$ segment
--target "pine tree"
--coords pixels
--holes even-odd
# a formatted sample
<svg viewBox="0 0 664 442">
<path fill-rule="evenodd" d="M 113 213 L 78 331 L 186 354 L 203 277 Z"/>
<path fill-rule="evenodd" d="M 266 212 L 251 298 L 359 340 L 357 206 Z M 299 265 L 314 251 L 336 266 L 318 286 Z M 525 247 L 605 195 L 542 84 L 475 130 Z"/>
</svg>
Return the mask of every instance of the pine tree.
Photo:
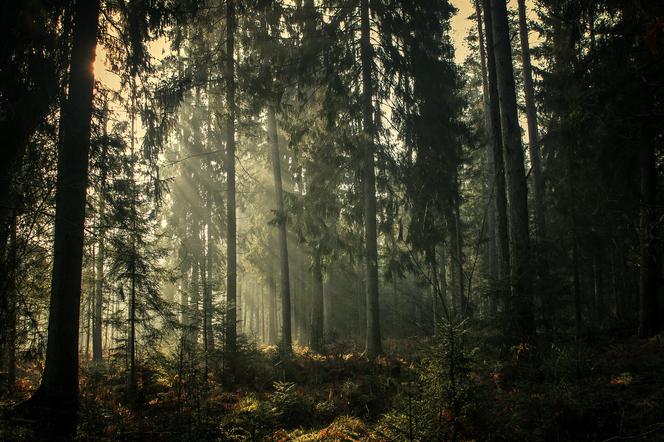
<svg viewBox="0 0 664 442">
<path fill-rule="evenodd" d="M 526 180 L 517 111 L 516 94 L 511 52 L 506 2 L 502 0 L 491 0 L 492 24 L 495 52 L 496 77 L 500 110 L 507 197 L 509 214 L 508 219 L 510 244 L 511 294 L 517 329 L 521 339 L 530 339 L 535 331 L 532 302 L 532 283 L 530 271 L 530 246 Z"/>
<path fill-rule="evenodd" d="M 78 2 L 75 7 L 69 94 L 61 116 L 64 136 L 62 147 L 58 154 L 58 184 L 56 190 L 56 211 L 54 256 L 47 352 L 44 375 L 39 388 L 31 398 L 33 403 L 44 403 L 74 411 L 78 402 L 78 327 L 83 249 L 83 234 L 88 168 L 94 75 L 90 68 L 95 56 L 99 10 L 99 0 L 93 0 L 88 2 Z"/>
</svg>

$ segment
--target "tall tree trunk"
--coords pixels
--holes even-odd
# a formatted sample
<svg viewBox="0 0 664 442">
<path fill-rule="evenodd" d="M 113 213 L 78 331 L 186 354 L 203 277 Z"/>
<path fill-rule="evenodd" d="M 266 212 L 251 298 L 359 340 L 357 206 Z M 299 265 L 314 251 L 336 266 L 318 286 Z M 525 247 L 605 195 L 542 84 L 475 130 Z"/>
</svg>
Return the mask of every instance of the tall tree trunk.
<svg viewBox="0 0 664 442">
<path fill-rule="evenodd" d="M 269 105 L 267 111 L 268 133 L 268 137 L 271 149 L 275 192 L 276 214 L 277 223 L 279 234 L 279 260 L 281 284 L 282 314 L 282 329 L 280 346 L 280 350 L 289 355 L 292 350 L 290 282 L 288 246 L 287 241 L 287 217 L 284 210 L 283 193 L 281 173 L 281 157 L 279 149 L 276 116 L 276 111 L 274 105 Z"/>
<path fill-rule="evenodd" d="M 91 69 L 95 56 L 99 9 L 99 0 L 76 2 L 68 99 L 61 117 L 64 130 L 62 147 L 58 153 L 54 250 L 45 369 L 41 384 L 33 396 L 34 402 L 41 400 L 53 406 L 74 410 L 78 402 L 78 348 L 77 343 L 79 323 L 86 192 L 88 181 L 88 166 L 94 75 Z"/>
<path fill-rule="evenodd" d="M 527 200 L 527 187 L 524 166 L 524 160 L 517 111 L 516 94 L 511 52 L 506 0 L 491 0 L 496 74 L 500 108 L 504 163 L 508 197 L 511 280 L 511 294 L 515 304 L 514 314 L 518 331 L 521 339 L 529 339 L 535 334 L 532 300 L 532 281 L 531 277 L 529 227 Z"/>
<path fill-rule="evenodd" d="M 470 309 L 469 301 L 466 295 L 466 276 L 464 270 L 464 262 L 463 249 L 464 245 L 460 213 L 460 195 L 458 175 L 458 170 L 455 174 L 455 194 L 453 212 L 454 238 L 455 250 L 454 250 L 456 269 L 458 277 L 459 305 L 462 316 L 472 316 Z"/>
<path fill-rule="evenodd" d="M 200 309 L 199 309 L 201 289 L 201 251 L 199 235 L 200 235 L 199 223 L 194 221 L 193 231 L 195 246 L 193 253 L 193 258 L 190 291 L 190 301 L 188 309 L 189 315 L 188 321 L 190 350 L 194 350 L 198 343 L 200 324 Z"/>
<path fill-rule="evenodd" d="M 364 134 L 362 164 L 362 177 L 364 200 L 365 254 L 366 274 L 367 279 L 366 286 L 366 353 L 369 358 L 373 358 L 382 353 L 379 310 L 378 269 L 376 214 L 376 199 L 374 157 L 375 127 L 374 123 L 372 66 L 373 62 L 373 50 L 370 39 L 370 28 L 368 0 L 360 0 L 361 30 L 360 49 L 362 76 L 362 111 Z"/>
<path fill-rule="evenodd" d="M 99 363 L 103 361 L 102 332 L 104 295 L 103 297 L 104 285 L 105 236 L 106 227 L 105 226 L 106 181 L 107 175 L 106 167 L 102 164 L 100 172 L 100 180 L 98 192 L 99 203 L 98 210 L 98 245 L 95 291 L 94 314 L 92 339 L 93 355 L 93 361 Z M 108 109 L 104 109 L 104 118 L 102 122 L 104 135 L 107 136 L 107 117 Z M 102 145 L 102 158 L 106 157 L 106 144 Z"/>
<path fill-rule="evenodd" d="M 583 327 L 582 300 L 580 270 L 577 220 L 576 201 L 576 182 L 572 157 L 572 148 L 569 143 L 565 150 L 567 158 L 568 187 L 570 215 L 570 224 L 572 247 L 572 276 L 573 284 L 572 286 L 574 303 L 575 319 L 575 330 L 576 336 L 580 336 Z"/>
<path fill-rule="evenodd" d="M 17 284 L 16 279 L 17 275 L 18 255 L 17 228 L 17 221 L 16 210 L 13 210 L 12 220 L 10 226 L 10 234 L 8 252 L 7 258 L 10 266 L 7 284 L 7 296 L 8 300 L 7 311 L 7 331 L 6 335 L 7 357 L 7 387 L 9 392 L 13 392 L 16 384 L 16 350 L 17 328 Z"/>
<path fill-rule="evenodd" d="M 448 306 L 447 300 L 448 284 L 446 274 L 446 265 L 447 257 L 446 257 L 444 244 L 441 244 L 439 248 L 438 266 L 439 270 L 438 278 L 439 284 L 439 295 L 440 306 L 443 307 L 443 313 L 445 314 L 445 318 L 449 320 L 450 314 L 450 310 Z"/>
<path fill-rule="evenodd" d="M 496 245 L 498 257 L 498 274 L 502 286 L 506 287 L 510 286 L 510 273 L 511 275 L 509 244 L 505 179 L 500 116 L 494 48 L 493 27 L 492 13 L 489 0 L 483 0 L 484 18 L 484 26 L 486 41 L 487 57 L 487 70 L 491 140 L 493 147 L 495 197 L 494 201 L 495 205 L 496 227 Z"/>
<path fill-rule="evenodd" d="M 96 267 L 96 277 L 94 293 L 94 309 L 92 333 L 93 362 L 102 362 L 102 326 L 104 274 L 105 244 L 104 239 L 103 226 L 99 231 L 98 249 Z"/>
<path fill-rule="evenodd" d="M 331 296 L 332 292 L 332 284 L 334 276 L 333 272 L 334 270 L 334 262 L 328 266 L 327 271 L 327 275 L 326 282 L 323 288 L 323 333 L 324 337 L 328 337 L 332 329 L 331 330 L 332 311 L 333 297 Z"/>
<path fill-rule="evenodd" d="M 132 228 L 131 235 L 130 289 L 129 308 L 129 333 L 128 340 L 129 360 L 128 385 L 127 391 L 130 401 L 136 400 L 137 384 L 136 355 L 136 304 L 137 260 L 137 219 L 138 215 L 136 206 L 138 195 L 135 176 L 134 165 L 136 164 L 135 147 L 135 128 L 136 106 L 136 92 L 135 75 L 131 80 L 131 109 L 130 113 L 131 137 L 130 143 L 131 159 L 130 171 L 131 193 L 132 191 L 130 212 Z"/>
<path fill-rule="evenodd" d="M 227 252 L 227 279 L 226 283 L 227 295 L 227 305 L 225 337 L 226 341 L 226 352 L 231 355 L 231 361 L 236 351 L 237 339 L 237 271 L 236 240 L 236 203 L 235 180 L 235 118 L 236 112 L 235 93 L 234 60 L 235 9 L 234 0 L 226 0 L 226 25 L 227 29 L 226 38 L 226 62 L 225 71 L 227 115 L 226 122 L 226 159 L 225 163 L 227 184 L 227 236 L 226 240 Z"/>
<path fill-rule="evenodd" d="M 312 291 L 312 306 L 310 344 L 313 351 L 322 352 L 324 343 L 324 291 L 322 267 L 322 258 L 320 248 L 316 248 L 312 256 L 313 260 L 312 273 L 313 284 Z"/>
<path fill-rule="evenodd" d="M 450 312 L 452 316 L 459 314 L 459 307 L 460 301 L 458 296 L 459 292 L 458 287 L 458 274 L 456 264 L 456 249 L 457 251 L 454 219 L 451 209 L 447 215 L 446 226 L 447 224 L 447 233 L 449 236 L 449 253 L 448 251 L 449 258 L 447 261 L 450 279 L 448 285 L 449 290 Z"/>
<path fill-rule="evenodd" d="M 207 242 L 204 240 L 201 259 L 199 264 L 200 268 L 202 300 L 202 334 L 204 358 L 204 382 L 207 383 L 208 378 L 209 334 L 210 336 L 209 320 L 208 299 L 208 295 L 209 277 L 207 263 Z M 208 233 L 204 233 L 204 239 Z"/>
<path fill-rule="evenodd" d="M 207 352 L 214 351 L 214 334 L 212 328 L 213 302 L 212 285 L 213 252 L 211 227 L 212 225 L 212 194 L 208 188 L 206 195 L 206 218 L 205 241 L 205 255 L 206 279 L 204 293 L 204 306 L 205 316 L 204 320 L 205 334 L 205 339 Z"/>
<path fill-rule="evenodd" d="M 597 325 L 601 327 L 607 315 L 605 297 L 605 290 L 603 266 L 604 265 L 601 253 L 604 251 L 599 249 L 593 258 L 593 269 L 594 291 L 595 312 Z"/>
<path fill-rule="evenodd" d="M 15 181 L 17 170 L 8 170 L 0 173 L 8 173 L 6 180 L 0 175 L 0 193 L 6 193 L 6 195 L 0 195 L 0 367 L 10 357 L 12 342 L 11 333 L 12 305 L 14 269 L 17 263 L 12 258 L 12 237 L 17 211 L 17 204 L 20 198 L 21 190 Z M 11 169 L 18 169 L 22 161 L 18 161 Z M 6 158 L 6 163 L 12 162 L 12 158 Z M 9 166 L 9 164 L 2 164 L 0 169 L 4 166 Z M 25 152 L 20 152 L 22 157 Z"/>
<path fill-rule="evenodd" d="M 439 319 L 438 292 L 440 289 L 440 285 L 438 275 L 436 248 L 434 244 L 427 252 L 427 259 L 429 266 L 431 291 L 431 336 L 437 336 L 437 328 Z"/>
<path fill-rule="evenodd" d="M 274 272 L 268 276 L 268 284 L 269 288 L 268 293 L 269 299 L 268 306 L 268 343 L 272 345 L 277 343 L 277 327 L 278 329 L 277 320 L 277 284 Z"/>
<path fill-rule="evenodd" d="M 641 159 L 640 163 L 641 180 L 640 191 L 641 195 L 640 208 L 640 280 L 639 336 L 644 338 L 653 336 L 659 332 L 661 327 L 659 313 L 657 285 L 658 279 L 658 270 L 656 228 L 657 221 L 656 202 L 656 185 L 657 181 L 656 160 L 654 149 L 648 140 L 641 139 Z"/>
<path fill-rule="evenodd" d="M 460 220 L 457 214 L 458 210 L 453 206 L 448 212 L 447 217 L 447 221 L 450 249 L 450 270 L 452 291 L 452 311 L 462 316 L 468 315 L 467 308 L 467 302 L 465 294 L 465 277 L 463 269 L 463 257 L 462 253 L 463 247 L 460 225 Z"/>
<path fill-rule="evenodd" d="M 486 143 L 486 173 L 487 195 L 487 253 L 488 268 L 487 273 L 490 279 L 495 281 L 498 277 L 498 262 L 496 232 L 496 213 L 495 194 L 496 190 L 495 179 L 495 166 L 493 148 L 491 117 L 489 91 L 489 83 L 487 71 L 485 50 L 484 35 L 482 24 L 482 14 L 479 0 L 475 0 L 475 7 L 481 67 L 483 98 L 484 124 Z M 491 313 L 495 313 L 496 307 L 495 296 L 491 296 L 489 300 L 490 308 Z"/>
<path fill-rule="evenodd" d="M 522 59 L 522 68 L 528 132 L 528 144 L 534 195 L 534 213 L 535 229 L 537 274 L 539 278 L 539 286 L 537 291 L 541 293 L 542 307 L 542 314 L 547 334 L 551 335 L 554 310 L 554 301 L 545 289 L 548 284 L 549 272 L 546 254 L 544 247 L 546 239 L 546 212 L 544 202 L 544 178 L 541 167 L 537 111 L 535 102 L 530 51 L 525 0 L 518 0 L 519 29 Z"/>
<path fill-rule="evenodd" d="M 91 331 L 93 319 L 93 305 L 96 294 L 96 252 L 94 244 L 90 245 L 91 265 L 91 274 L 87 285 L 88 287 L 88 292 L 86 304 L 87 314 L 86 312 L 85 341 L 85 359 L 90 360 Z M 94 216 L 93 218 L 93 224 L 94 222 Z"/>
<path fill-rule="evenodd" d="M 532 169 L 531 174 L 533 178 L 535 225 L 537 242 L 541 245 L 546 236 L 546 221 L 544 202 L 544 185 L 541 164 L 536 104 L 535 104 L 530 53 L 526 12 L 525 0 L 518 0 L 519 22 L 519 29 L 522 59 L 522 70 L 524 82 L 524 86 L 528 135 L 528 143 L 530 159 Z"/>
</svg>

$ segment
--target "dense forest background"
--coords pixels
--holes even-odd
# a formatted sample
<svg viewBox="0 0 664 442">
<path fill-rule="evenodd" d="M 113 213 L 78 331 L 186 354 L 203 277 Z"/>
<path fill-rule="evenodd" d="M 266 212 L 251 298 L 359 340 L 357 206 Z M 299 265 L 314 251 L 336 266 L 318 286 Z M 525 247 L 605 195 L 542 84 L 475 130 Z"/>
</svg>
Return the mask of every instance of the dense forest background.
<svg viewBox="0 0 664 442">
<path fill-rule="evenodd" d="M 67 438 L 111 440 L 656 440 L 664 434 L 662 251 L 662 157 L 664 149 L 664 7 L 660 1 L 574 0 L 254 0 L 8 0 L 0 2 L 0 384 L 0 437 L 9 440 Z M 470 15 L 463 47 L 453 40 L 451 24 L 459 6 Z"/>
</svg>

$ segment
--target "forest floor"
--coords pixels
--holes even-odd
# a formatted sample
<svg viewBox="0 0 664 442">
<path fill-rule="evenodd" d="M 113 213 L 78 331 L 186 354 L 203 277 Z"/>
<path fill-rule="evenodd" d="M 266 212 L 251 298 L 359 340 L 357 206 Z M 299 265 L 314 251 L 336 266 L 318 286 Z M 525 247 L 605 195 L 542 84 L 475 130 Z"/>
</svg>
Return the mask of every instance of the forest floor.
<svg viewBox="0 0 664 442">
<path fill-rule="evenodd" d="M 467 345 L 465 369 L 455 382 L 456 401 L 449 400 L 449 382 L 442 382 L 443 389 L 431 389 L 430 367 L 446 364 L 431 353 L 431 343 L 421 338 L 386 342 L 387 356 L 371 362 L 350 348 L 330 347 L 327 357 L 300 349 L 288 363 L 279 362 L 275 348 L 249 348 L 243 352 L 233 389 L 226 386 L 213 374 L 219 367 L 211 367 L 207 385 L 201 381 L 204 368 L 197 363 L 178 364 L 176 369 L 144 368 L 141 378 L 142 392 L 137 405 L 129 406 L 123 402 L 124 379 L 120 371 L 84 363 L 81 372 L 81 397 L 77 440 L 239 440 L 312 441 L 471 440 L 575 441 L 664 440 L 664 339 L 661 335 L 646 341 L 624 336 L 599 334 L 595 337 L 538 346 L 506 346 L 484 338 L 478 346 Z M 34 365 L 25 365 L 19 371 L 18 391 L 0 400 L 0 440 L 46 440 L 37 423 L 12 417 L 12 406 L 32 394 L 40 372 Z"/>
</svg>

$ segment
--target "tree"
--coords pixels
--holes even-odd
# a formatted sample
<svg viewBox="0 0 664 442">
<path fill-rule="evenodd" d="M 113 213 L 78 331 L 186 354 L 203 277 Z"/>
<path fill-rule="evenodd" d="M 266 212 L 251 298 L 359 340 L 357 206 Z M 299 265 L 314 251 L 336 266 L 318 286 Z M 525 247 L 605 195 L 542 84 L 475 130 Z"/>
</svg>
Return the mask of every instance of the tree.
<svg viewBox="0 0 664 442">
<path fill-rule="evenodd" d="M 487 221 L 487 234 L 489 243 L 487 248 L 488 260 L 488 274 L 493 280 L 498 280 L 498 260 L 496 234 L 496 213 L 495 194 L 496 190 L 495 179 L 496 176 L 493 149 L 493 139 L 489 91 L 489 85 L 484 37 L 482 13 L 480 1 L 475 0 L 475 11 L 478 41 L 478 50 L 480 54 L 480 64 L 482 83 L 482 102 L 484 117 L 484 125 L 486 148 L 486 167 L 488 198 Z M 496 302 L 493 296 L 490 301 L 491 305 L 491 311 L 495 313 L 496 307 Z"/>
<path fill-rule="evenodd" d="M 657 176 L 655 154 L 653 146 L 646 140 L 642 140 L 640 172 L 641 176 L 640 199 L 640 218 L 639 225 L 640 251 L 639 332 L 640 337 L 650 337 L 658 333 L 661 327 L 657 288 L 658 284 L 658 250 L 656 238 L 657 215 L 656 206 L 656 196 Z"/>
<path fill-rule="evenodd" d="M 373 358 L 382 353 L 380 329 L 378 273 L 377 233 L 376 224 L 376 193 L 375 182 L 374 141 L 376 137 L 375 128 L 373 102 L 373 50 L 370 38 L 369 5 L 367 0 L 360 0 L 360 13 L 361 27 L 360 50 L 362 77 L 362 111 L 363 133 L 364 137 L 362 141 L 362 171 L 365 254 L 366 276 L 367 280 L 366 287 L 367 324 L 366 343 L 366 352 L 368 357 Z"/>
<path fill-rule="evenodd" d="M 58 168 L 56 194 L 56 207 L 53 269 L 52 274 L 48 340 L 44 373 L 41 384 L 30 400 L 34 403 L 41 403 L 62 409 L 75 410 L 78 402 L 78 335 L 86 193 L 88 177 L 88 166 L 94 75 L 90 67 L 94 61 L 97 38 L 98 20 L 100 4 L 98 0 L 91 0 L 75 4 L 71 64 L 69 78 L 69 94 L 60 118 L 64 137 L 61 148 L 58 153 Z"/>
<path fill-rule="evenodd" d="M 518 0 L 519 28 L 520 42 L 521 46 L 523 83 L 524 87 L 528 133 L 528 146 L 532 171 L 534 195 L 534 204 L 536 236 L 540 246 L 546 235 L 546 223 L 544 203 L 544 189 L 543 176 L 541 168 L 539 141 L 539 133 L 533 83 L 530 51 L 529 42 L 525 0 Z"/>
<path fill-rule="evenodd" d="M 490 140 L 492 144 L 493 152 L 495 196 L 496 237 L 495 239 L 497 248 L 500 285 L 510 286 L 510 277 L 511 273 L 506 193 L 502 135 L 496 71 L 495 52 L 492 12 L 490 0 L 483 0 L 484 28 L 486 39 L 488 95 Z"/>
<path fill-rule="evenodd" d="M 226 57 L 225 74 L 227 114 L 226 119 L 226 151 L 225 164 L 226 172 L 227 220 L 226 257 L 227 261 L 226 276 L 227 306 L 225 339 L 226 351 L 233 357 L 237 347 L 237 270 L 236 217 L 235 170 L 235 121 L 236 109 L 235 96 L 234 59 L 235 42 L 234 38 L 235 28 L 235 6 L 233 0 L 226 0 Z"/>
<path fill-rule="evenodd" d="M 98 234 L 96 263 L 94 301 L 94 310 L 92 330 L 93 354 L 93 361 L 100 363 L 103 359 L 102 350 L 102 334 L 104 294 L 104 279 L 105 243 L 106 229 L 104 224 L 106 223 L 106 208 L 107 168 L 104 164 L 100 168 L 100 177 L 97 191 L 99 203 L 98 208 Z M 102 141 L 101 158 L 106 157 L 107 151 L 106 147 L 107 139 L 108 109 L 106 104 L 101 122 L 104 138 Z"/>
<path fill-rule="evenodd" d="M 291 335 L 291 311 L 290 288 L 287 234 L 286 226 L 287 224 L 287 217 L 284 207 L 281 173 L 281 156 L 279 150 L 276 115 L 274 104 L 269 104 L 267 110 L 268 136 L 271 152 L 274 182 L 276 207 L 275 214 L 275 218 L 279 233 L 279 259 L 280 281 L 282 305 L 282 328 L 281 335 L 280 350 L 286 354 L 290 354 L 292 350 Z"/>
<path fill-rule="evenodd" d="M 6 344 L 11 344 L 6 326 L 12 321 L 10 300 L 12 283 L 11 276 L 17 264 L 11 262 L 10 245 L 14 218 L 17 214 L 27 186 L 19 179 L 28 162 L 39 163 L 39 158 L 32 155 L 29 146 L 35 135 L 51 129 L 52 122 L 50 116 L 55 107 L 62 105 L 60 101 L 64 88 L 62 78 L 67 67 L 69 50 L 68 41 L 71 29 L 71 19 L 67 5 L 62 2 L 40 3 L 22 2 L 7 2 L 2 5 L 2 23 L 0 27 L 0 40 L 5 42 L 0 50 L 0 136 L 2 140 L 3 159 L 0 166 L 0 364 L 7 362 Z"/>
<path fill-rule="evenodd" d="M 507 9 L 505 0 L 491 0 L 491 7 L 493 26 L 494 49 L 498 95 L 500 107 L 501 124 L 506 182 L 510 246 L 511 290 L 515 317 L 518 331 L 523 339 L 528 339 L 535 333 L 532 305 L 532 282 L 531 275 L 529 227 L 527 201 L 527 189 L 520 132 L 518 121 L 515 85 L 510 44 Z"/>
</svg>

